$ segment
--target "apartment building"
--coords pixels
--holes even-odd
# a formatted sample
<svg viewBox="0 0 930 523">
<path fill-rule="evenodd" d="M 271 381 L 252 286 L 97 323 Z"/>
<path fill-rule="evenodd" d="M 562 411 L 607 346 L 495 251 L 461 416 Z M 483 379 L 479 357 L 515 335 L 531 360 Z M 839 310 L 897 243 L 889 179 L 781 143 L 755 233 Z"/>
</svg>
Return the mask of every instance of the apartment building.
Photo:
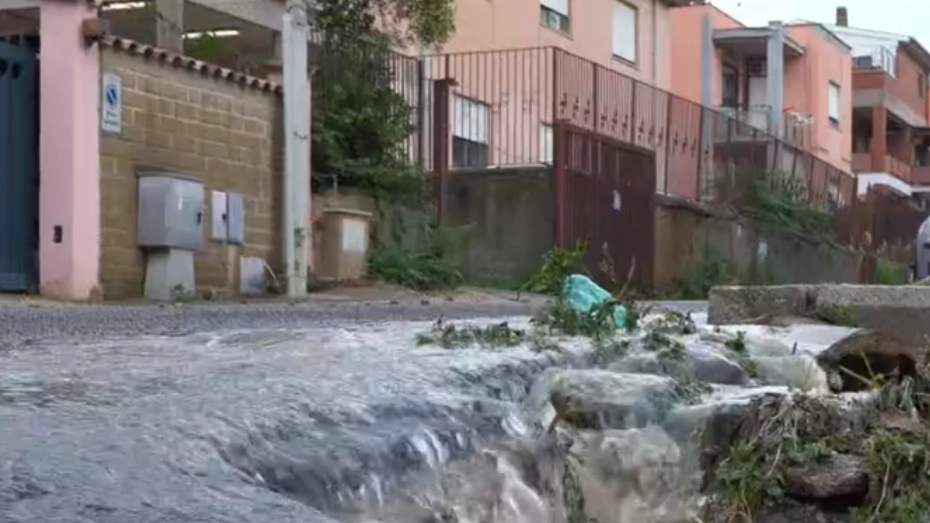
<svg viewBox="0 0 930 523">
<path fill-rule="evenodd" d="M 553 153 L 554 100 L 572 89 L 564 85 L 565 69 L 576 67 L 578 83 L 593 82 L 588 69 L 575 56 L 603 70 L 614 71 L 643 84 L 668 90 L 671 76 L 670 19 L 672 8 L 685 2 L 681 0 L 456 0 L 456 33 L 441 50 L 447 57 L 445 63 L 427 63 L 428 76 L 454 78 L 456 84 L 452 96 L 452 168 L 476 168 L 485 166 L 551 162 Z M 556 49 L 567 53 L 563 65 L 557 66 Z M 588 99 L 578 103 L 597 103 Z"/>
<path fill-rule="evenodd" d="M 451 53 L 488 50 L 515 49 L 550 46 L 559 48 L 666 90 L 670 84 L 670 27 L 671 7 L 688 3 L 682 0 L 457 0 L 456 33 L 442 50 Z"/>
<path fill-rule="evenodd" d="M 453 137 L 452 166 L 462 168 L 552 160 L 552 93 L 553 87 L 540 85 L 545 81 L 551 84 L 555 48 L 559 49 L 649 85 L 664 89 L 670 88 L 670 19 L 672 7 L 686 4 L 688 0 L 456 0 L 456 30 L 451 40 L 439 49 L 412 47 L 400 50 L 409 56 L 424 57 L 424 74 L 418 73 L 415 61 L 403 65 L 407 70 L 396 72 L 398 87 L 414 103 L 432 104 L 431 81 L 438 78 L 455 79 L 451 102 Z M 110 0 L 104 16 L 112 20 L 120 35 L 165 47 L 178 47 L 181 34 L 164 36 L 164 25 L 182 26 L 188 37 L 222 28 L 226 47 L 237 55 L 236 69 L 248 68 L 274 59 L 284 0 Z M 162 19 L 153 23 L 151 17 L 141 16 L 141 8 L 153 2 L 158 6 Z M 423 106 L 424 134 L 430 134 L 431 109 Z M 456 55 L 446 61 L 439 61 L 437 54 Z M 429 163 L 430 150 L 421 153 Z"/>
<path fill-rule="evenodd" d="M 848 22 L 850 12 L 841 6 L 837 11 L 836 23 L 829 29 L 845 40 L 851 48 L 853 73 L 853 95 L 851 101 L 853 120 L 852 140 L 853 154 L 853 169 L 859 179 L 858 190 L 862 195 L 872 186 L 883 186 L 905 196 L 919 196 L 918 200 L 923 200 L 930 191 L 930 140 L 928 92 L 928 75 L 930 71 L 930 53 L 915 39 L 909 36 L 851 27 Z"/>
<path fill-rule="evenodd" d="M 853 120 L 851 111 L 852 85 L 851 48 L 828 26 L 809 22 L 785 23 L 775 21 L 764 27 L 748 27 L 719 8 L 706 2 L 694 2 L 690 5 L 673 10 L 671 15 L 672 51 L 676 64 L 672 71 L 671 88 L 675 94 L 720 110 L 747 125 L 741 127 L 741 132 L 765 131 L 799 147 L 834 166 L 846 171 L 850 171 L 852 159 L 851 143 Z"/>
</svg>

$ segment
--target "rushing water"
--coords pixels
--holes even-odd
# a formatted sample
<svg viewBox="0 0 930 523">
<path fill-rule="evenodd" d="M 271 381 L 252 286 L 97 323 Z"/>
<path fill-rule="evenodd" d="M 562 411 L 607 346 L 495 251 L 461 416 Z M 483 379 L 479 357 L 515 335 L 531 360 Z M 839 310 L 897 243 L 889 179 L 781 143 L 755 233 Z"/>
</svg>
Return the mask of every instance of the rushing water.
<svg viewBox="0 0 930 523">
<path fill-rule="evenodd" d="M 0 353 L 0 522 L 138 523 L 151 522 L 322 522 L 341 521 L 500 523 L 554 523 L 565 520 L 561 505 L 571 494 L 566 477 L 600 491 L 604 501 L 629 511 L 603 523 L 641 518 L 647 494 L 638 493 L 635 502 L 616 503 L 631 496 L 622 482 L 604 482 L 610 474 L 583 466 L 566 475 L 565 449 L 571 445 L 577 457 L 609 453 L 629 462 L 644 452 L 652 462 L 670 459 L 672 444 L 664 445 L 661 431 L 636 440 L 599 439 L 570 442 L 539 436 L 549 414 L 527 394 L 542 371 L 554 365 L 584 364 L 590 347 L 580 339 L 563 341 L 566 354 L 541 354 L 528 349 L 450 351 L 413 345 L 414 335 L 430 327 L 427 323 L 396 322 L 322 329 L 258 330 L 166 337 L 134 337 L 68 345 L 38 343 Z M 801 345 L 813 354 L 843 333 L 822 330 Z M 681 478 L 661 479 L 685 484 L 691 477 L 677 465 Z M 803 333 L 782 331 L 777 336 L 803 338 Z"/>
</svg>

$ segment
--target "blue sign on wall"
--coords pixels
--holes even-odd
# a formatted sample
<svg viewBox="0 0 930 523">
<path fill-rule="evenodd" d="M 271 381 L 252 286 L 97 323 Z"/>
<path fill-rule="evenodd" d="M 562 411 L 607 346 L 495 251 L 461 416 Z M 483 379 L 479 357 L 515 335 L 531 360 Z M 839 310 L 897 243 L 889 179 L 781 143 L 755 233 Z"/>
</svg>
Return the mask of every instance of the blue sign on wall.
<svg viewBox="0 0 930 523">
<path fill-rule="evenodd" d="M 117 133 L 121 133 L 121 117 L 122 105 L 121 80 L 118 75 L 111 73 L 105 73 L 102 78 L 101 124 L 101 128 L 104 132 Z"/>
</svg>

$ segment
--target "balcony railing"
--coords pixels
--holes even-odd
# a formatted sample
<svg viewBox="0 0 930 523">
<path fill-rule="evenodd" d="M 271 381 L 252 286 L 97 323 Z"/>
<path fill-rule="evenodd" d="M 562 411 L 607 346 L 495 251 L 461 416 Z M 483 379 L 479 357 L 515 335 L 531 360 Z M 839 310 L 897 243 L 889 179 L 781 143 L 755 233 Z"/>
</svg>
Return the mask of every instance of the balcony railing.
<svg viewBox="0 0 930 523">
<path fill-rule="evenodd" d="M 735 121 L 746 125 L 738 125 L 729 131 L 732 135 L 726 136 L 718 136 L 718 139 L 753 139 L 759 132 L 770 133 L 770 105 L 755 105 L 748 108 L 728 107 L 721 107 L 720 111 Z M 809 123 L 790 113 L 783 113 L 783 131 L 779 137 L 792 145 L 799 147 L 803 149 L 808 147 Z M 726 133 L 726 129 L 720 129 Z"/>
<path fill-rule="evenodd" d="M 908 183 L 913 183 L 915 180 L 915 170 L 920 169 L 925 170 L 927 182 L 923 183 L 930 183 L 930 168 L 922 167 L 913 167 L 906 162 L 887 154 L 877 165 L 873 160 L 871 153 L 853 153 L 852 166 L 854 172 L 883 172 L 891 174 Z"/>
<path fill-rule="evenodd" d="M 887 48 L 882 46 L 874 46 L 876 47 L 858 48 L 853 50 L 855 54 L 852 58 L 853 68 L 859 70 L 879 69 L 883 70 L 892 77 L 896 77 L 896 69 L 895 56 L 893 52 Z"/>
<path fill-rule="evenodd" d="M 930 166 L 916 166 L 912 168 L 911 172 L 913 183 L 916 185 L 930 185 Z"/>
<path fill-rule="evenodd" d="M 747 108 L 729 107 L 720 107 L 721 112 L 737 122 L 748 124 L 745 126 L 739 126 L 733 131 L 734 137 L 741 138 L 752 138 L 753 131 L 769 132 L 769 106 L 758 105 Z"/>
<path fill-rule="evenodd" d="M 908 163 L 887 154 L 884 159 L 884 170 L 909 183 L 913 180 L 911 174 L 912 167 Z"/>
</svg>

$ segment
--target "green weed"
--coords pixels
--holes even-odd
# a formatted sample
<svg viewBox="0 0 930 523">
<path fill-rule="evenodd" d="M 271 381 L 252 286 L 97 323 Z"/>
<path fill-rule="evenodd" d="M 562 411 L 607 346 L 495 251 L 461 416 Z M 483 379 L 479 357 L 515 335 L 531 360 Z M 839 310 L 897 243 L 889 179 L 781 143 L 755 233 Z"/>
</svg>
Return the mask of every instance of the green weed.
<svg viewBox="0 0 930 523">
<path fill-rule="evenodd" d="M 680 277 L 677 282 L 678 296 L 683 299 L 706 299 L 711 289 L 715 286 L 723 285 L 735 282 L 735 269 L 732 264 L 725 260 L 720 250 L 708 244 L 704 249 L 702 255 L 697 264 L 693 266 Z"/>
<path fill-rule="evenodd" d="M 469 325 L 459 326 L 445 322 L 443 318 L 439 318 L 428 333 L 418 335 L 416 341 L 418 345 L 435 345 L 447 349 L 456 349 L 476 345 L 487 347 L 514 347 L 523 343 L 527 337 L 524 330 L 512 328 L 505 322 L 483 327 Z"/>
<path fill-rule="evenodd" d="M 734 352 L 741 354 L 745 354 L 747 350 L 746 341 L 746 333 L 743 331 L 738 331 L 734 337 L 726 340 L 724 343 L 726 347 Z"/>
<path fill-rule="evenodd" d="M 369 261 L 369 272 L 372 276 L 388 282 L 421 291 L 450 290 L 462 284 L 464 280 L 459 263 L 459 248 L 467 231 L 463 229 L 437 226 L 430 226 L 419 244 L 412 247 L 402 245 L 400 241 L 395 241 L 388 245 L 377 248 L 372 251 Z"/>
<path fill-rule="evenodd" d="M 571 275 L 579 273 L 586 274 L 587 272 L 584 266 L 584 259 L 588 246 L 583 242 L 579 242 L 571 249 L 556 248 L 551 250 L 544 255 L 542 265 L 519 289 L 524 292 L 530 292 L 554 296 L 562 294 L 566 278 Z"/>
<path fill-rule="evenodd" d="M 814 239 L 835 243 L 835 233 L 831 215 L 819 207 L 810 203 L 808 198 L 807 181 L 785 172 L 776 171 L 739 174 L 736 189 L 737 193 L 734 203 L 739 213 L 759 223 Z"/>
<path fill-rule="evenodd" d="M 686 354 L 686 350 L 684 345 L 667 334 L 654 330 L 649 330 L 642 339 L 644 349 L 648 351 L 656 353 L 659 360 L 678 361 L 683 360 Z"/>
<path fill-rule="evenodd" d="M 715 489 L 722 496 L 725 513 L 722 521 L 753 521 L 752 517 L 758 510 L 778 504 L 785 497 L 781 487 L 780 477 L 768 461 L 766 455 L 746 441 L 739 441 L 732 447 L 726 459 L 719 464 L 714 473 Z"/>
<path fill-rule="evenodd" d="M 910 273 L 910 269 L 905 265 L 886 258 L 880 257 L 876 259 L 874 278 L 875 283 L 879 285 L 903 285 L 907 284 Z"/>
<path fill-rule="evenodd" d="M 813 317 L 816 319 L 832 325 L 853 327 L 857 326 L 857 316 L 856 309 L 850 305 L 836 304 L 817 304 L 814 309 Z"/>
</svg>

